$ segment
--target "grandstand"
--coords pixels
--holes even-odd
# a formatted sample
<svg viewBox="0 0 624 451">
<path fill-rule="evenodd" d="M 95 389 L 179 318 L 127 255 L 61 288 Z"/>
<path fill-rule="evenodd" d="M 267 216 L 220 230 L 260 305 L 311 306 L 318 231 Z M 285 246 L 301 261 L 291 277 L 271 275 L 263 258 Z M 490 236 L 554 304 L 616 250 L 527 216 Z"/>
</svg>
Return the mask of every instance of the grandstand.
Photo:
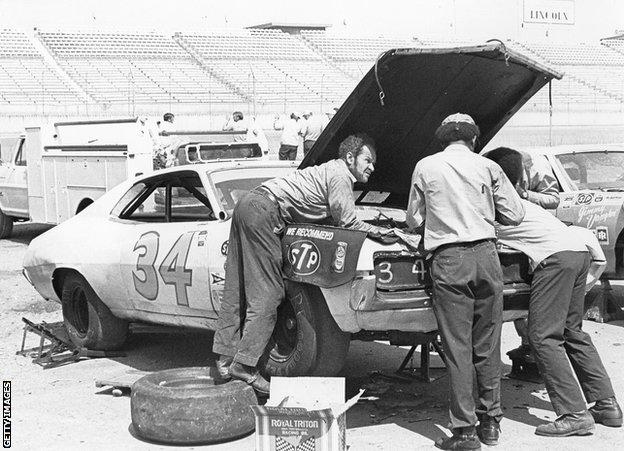
<svg viewBox="0 0 624 451">
<path fill-rule="evenodd" d="M 302 29 L 295 33 L 276 28 L 237 29 L 165 32 L 81 31 L 35 29 L 30 31 L 0 29 L 0 115 L 29 108 L 37 113 L 54 110 L 62 111 L 70 106 L 85 107 L 89 114 L 150 111 L 168 109 L 195 114 L 226 112 L 236 109 L 265 112 L 314 107 L 320 110 L 341 103 L 382 52 L 392 48 L 467 45 L 475 42 L 456 40 L 431 40 L 408 36 L 380 37 L 331 34 L 323 30 Z M 554 108 L 594 109 L 603 105 L 621 112 L 624 105 L 624 40 L 620 37 L 587 44 L 559 44 L 540 42 L 505 41 L 506 45 L 519 50 L 567 74 L 563 80 L 551 83 Z M 544 89 L 526 107 L 542 112 L 549 105 L 548 92 Z"/>
</svg>

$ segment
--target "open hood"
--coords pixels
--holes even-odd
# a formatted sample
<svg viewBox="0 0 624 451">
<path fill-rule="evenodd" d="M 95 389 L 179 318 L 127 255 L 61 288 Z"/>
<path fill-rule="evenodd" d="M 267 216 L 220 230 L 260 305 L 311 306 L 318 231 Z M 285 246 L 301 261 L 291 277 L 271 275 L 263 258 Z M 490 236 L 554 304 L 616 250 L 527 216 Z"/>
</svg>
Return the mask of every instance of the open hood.
<svg viewBox="0 0 624 451">
<path fill-rule="evenodd" d="M 352 133 L 365 132 L 375 140 L 377 152 L 376 170 L 366 185 L 356 185 L 355 190 L 390 192 L 383 203 L 388 206 L 406 208 L 413 169 L 419 160 L 440 150 L 441 146 L 434 136 L 435 130 L 447 115 L 459 112 L 471 115 L 481 130 L 477 151 L 481 150 L 522 105 L 553 78 L 561 78 L 561 74 L 508 49 L 501 42 L 479 46 L 450 48 L 417 48 L 389 50 L 380 56 L 376 64 L 363 78 L 333 118 L 308 154 L 300 164 L 300 168 L 322 163 L 337 157 L 338 146 L 343 139 Z"/>
</svg>

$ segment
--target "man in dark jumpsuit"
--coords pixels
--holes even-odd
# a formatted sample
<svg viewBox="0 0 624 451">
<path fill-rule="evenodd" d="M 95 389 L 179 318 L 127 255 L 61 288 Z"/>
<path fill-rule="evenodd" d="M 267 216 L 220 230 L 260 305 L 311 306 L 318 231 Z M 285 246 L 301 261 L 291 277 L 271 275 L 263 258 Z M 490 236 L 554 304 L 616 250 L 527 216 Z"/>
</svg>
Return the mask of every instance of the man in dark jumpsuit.
<svg viewBox="0 0 624 451">
<path fill-rule="evenodd" d="M 595 249 L 604 257 L 599 243 L 590 230 L 577 227 L 568 227 L 550 213 L 524 199 L 525 217 L 519 226 L 496 226 L 499 242 L 526 254 L 534 271 L 529 308 L 529 337 L 540 372 L 543 376 L 550 400 L 558 417 L 555 421 L 537 427 L 535 434 L 549 436 L 587 435 L 593 432 L 595 422 L 614 427 L 622 427 L 622 413 L 616 399 L 611 382 L 589 335 L 582 330 L 582 323 L 586 281 L 591 259 L 587 249 Z M 520 183 L 522 168 L 522 155 L 511 148 L 489 152 L 487 156 L 501 166 L 513 184 Z M 596 404 L 587 411 L 586 402 Z"/>
<path fill-rule="evenodd" d="M 282 267 L 281 234 L 286 223 L 319 223 L 331 218 L 337 226 L 365 231 L 376 236 L 392 234 L 391 230 L 373 226 L 357 219 L 353 194 L 353 182 L 366 183 L 374 170 L 376 156 L 373 141 L 363 133 L 349 136 L 339 145 L 338 158 L 326 163 L 296 171 L 288 176 L 267 181 L 244 196 L 235 207 L 232 218 L 226 267 L 224 293 L 212 350 L 221 356 L 216 364 L 222 375 L 245 381 L 261 393 L 269 393 L 269 384 L 258 372 L 256 366 L 270 339 L 276 322 L 277 310 L 285 295 Z"/>
<path fill-rule="evenodd" d="M 498 165 L 474 152 L 474 146 L 480 131 L 470 116 L 458 113 L 446 118 L 436 131 L 436 137 L 445 147 L 443 151 L 427 157 L 418 162 L 413 172 L 407 215 L 408 226 L 415 228 L 424 225 L 424 248 L 433 253 L 431 272 L 433 283 L 433 305 L 445 351 L 450 387 L 450 419 L 453 437 L 437 440 L 436 447 L 443 449 L 480 449 L 480 439 L 487 444 L 497 444 L 502 413 L 500 402 L 500 379 L 501 375 L 500 344 L 503 304 L 503 278 L 495 244 L 494 220 L 507 224 L 519 224 L 525 214 L 519 196 Z M 476 371 L 479 402 L 477 407 L 473 398 L 473 370 Z M 475 428 L 478 419 L 479 427 Z"/>
</svg>

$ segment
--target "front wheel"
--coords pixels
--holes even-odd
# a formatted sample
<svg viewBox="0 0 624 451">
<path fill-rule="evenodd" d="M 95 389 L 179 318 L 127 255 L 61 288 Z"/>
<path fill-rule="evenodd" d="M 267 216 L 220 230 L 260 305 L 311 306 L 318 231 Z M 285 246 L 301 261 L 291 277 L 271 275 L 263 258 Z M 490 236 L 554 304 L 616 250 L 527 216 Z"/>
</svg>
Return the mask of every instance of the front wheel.
<svg viewBox="0 0 624 451">
<path fill-rule="evenodd" d="M 71 340 L 76 346 L 97 350 L 112 350 L 120 348 L 125 342 L 128 331 L 128 322 L 114 316 L 110 310 L 100 299 L 85 279 L 78 274 L 73 273 L 66 276 L 63 282 L 61 299 L 64 322 L 67 332 Z"/>
<path fill-rule="evenodd" d="M 265 370 L 268 374 L 278 376 L 334 376 L 343 368 L 350 341 L 350 334 L 342 332 L 334 320 L 319 289 L 314 286 L 286 281 L 286 300 L 279 306 L 277 322 L 270 342 L 263 360 Z"/>
</svg>

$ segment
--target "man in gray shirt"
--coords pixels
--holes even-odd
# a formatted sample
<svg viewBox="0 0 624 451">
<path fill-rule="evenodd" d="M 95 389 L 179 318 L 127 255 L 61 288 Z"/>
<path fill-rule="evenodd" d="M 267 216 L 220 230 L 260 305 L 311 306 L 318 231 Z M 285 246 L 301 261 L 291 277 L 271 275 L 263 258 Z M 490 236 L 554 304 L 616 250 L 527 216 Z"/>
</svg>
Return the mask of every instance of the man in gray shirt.
<svg viewBox="0 0 624 451">
<path fill-rule="evenodd" d="M 524 213 L 518 194 L 498 165 L 474 152 L 475 143 L 480 131 L 470 116 L 458 113 L 446 118 L 436 131 L 436 137 L 445 147 L 443 151 L 427 157 L 418 162 L 413 173 L 407 216 L 408 225 L 413 228 L 424 226 L 424 246 L 426 251 L 433 253 L 431 272 L 433 283 L 433 305 L 445 351 L 450 387 L 450 418 L 453 437 L 437 440 L 436 447 L 443 449 L 480 449 L 479 439 L 489 445 L 497 444 L 502 413 L 500 402 L 500 344 L 503 304 L 503 278 L 495 244 L 494 219 L 503 224 L 516 225 L 522 221 Z M 473 398 L 473 370 L 476 371 L 479 402 L 477 407 Z M 478 419 L 479 427 L 475 428 Z"/>
<path fill-rule="evenodd" d="M 212 350 L 220 355 L 217 365 L 222 375 L 246 381 L 259 392 L 268 394 L 269 384 L 258 372 L 256 366 L 268 343 L 276 323 L 277 309 L 286 295 L 282 271 L 281 234 L 287 222 L 318 223 L 331 218 L 336 226 L 361 230 L 373 236 L 390 235 L 391 231 L 362 222 L 357 218 L 353 193 L 353 182 L 366 183 L 373 172 L 376 156 L 373 142 L 367 135 L 360 133 L 348 137 L 339 145 L 338 158 L 319 165 L 296 171 L 288 176 L 267 181 L 244 196 L 238 203 L 233 212 L 226 266 L 224 293 Z"/>
</svg>

